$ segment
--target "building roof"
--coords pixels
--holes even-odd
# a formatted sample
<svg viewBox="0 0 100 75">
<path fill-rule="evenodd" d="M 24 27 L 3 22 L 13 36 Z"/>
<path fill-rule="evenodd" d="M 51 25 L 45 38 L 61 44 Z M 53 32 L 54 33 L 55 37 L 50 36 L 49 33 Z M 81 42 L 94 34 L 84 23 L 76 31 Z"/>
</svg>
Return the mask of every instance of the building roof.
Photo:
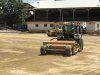
<svg viewBox="0 0 100 75">
<path fill-rule="evenodd" d="M 100 7 L 100 3 L 99 0 L 39 0 L 33 3 L 30 3 L 30 4 L 38 9 L 42 9 L 53 8 L 75 8 L 88 7 Z"/>
<path fill-rule="evenodd" d="M 27 3 L 23 3 L 23 6 L 24 10 L 33 10 L 34 8 L 34 6 Z"/>
</svg>

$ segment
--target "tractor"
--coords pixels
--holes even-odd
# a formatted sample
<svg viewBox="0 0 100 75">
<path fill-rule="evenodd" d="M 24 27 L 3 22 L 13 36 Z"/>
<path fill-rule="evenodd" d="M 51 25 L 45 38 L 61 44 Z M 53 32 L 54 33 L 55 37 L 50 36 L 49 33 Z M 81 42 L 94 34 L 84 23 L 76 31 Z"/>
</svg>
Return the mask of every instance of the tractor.
<svg viewBox="0 0 100 75">
<path fill-rule="evenodd" d="M 82 27 L 77 25 L 61 25 L 61 30 L 57 33 L 57 37 L 55 38 L 53 38 L 49 41 L 43 42 L 43 46 L 41 46 L 40 51 L 41 55 L 45 55 L 51 51 L 58 51 L 63 52 L 64 55 L 69 56 L 77 54 L 77 53 L 82 51 L 83 50 L 83 46 L 82 31 Z"/>
<path fill-rule="evenodd" d="M 50 37 L 57 37 L 57 33 L 58 33 L 60 29 L 60 25 L 57 25 L 55 26 L 50 30 L 47 31 L 47 35 Z"/>
</svg>

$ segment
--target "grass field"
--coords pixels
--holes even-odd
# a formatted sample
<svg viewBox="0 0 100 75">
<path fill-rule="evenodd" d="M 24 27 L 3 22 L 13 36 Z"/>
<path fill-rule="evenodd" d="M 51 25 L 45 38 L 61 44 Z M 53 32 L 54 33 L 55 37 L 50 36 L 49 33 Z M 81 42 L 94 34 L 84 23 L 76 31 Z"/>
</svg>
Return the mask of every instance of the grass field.
<svg viewBox="0 0 100 75">
<path fill-rule="evenodd" d="M 51 37 L 49 37 L 45 34 L 34 34 L 20 33 L 22 34 L 16 33 L 1 33 L 0 36 L 0 75 L 100 75 L 100 36 L 88 36 L 90 35 L 83 36 L 84 42 L 84 51 L 74 56 L 69 57 L 65 57 L 61 54 L 49 54 L 44 56 L 40 56 L 40 52 L 39 51 L 43 41 L 47 41 L 51 39 Z"/>
</svg>

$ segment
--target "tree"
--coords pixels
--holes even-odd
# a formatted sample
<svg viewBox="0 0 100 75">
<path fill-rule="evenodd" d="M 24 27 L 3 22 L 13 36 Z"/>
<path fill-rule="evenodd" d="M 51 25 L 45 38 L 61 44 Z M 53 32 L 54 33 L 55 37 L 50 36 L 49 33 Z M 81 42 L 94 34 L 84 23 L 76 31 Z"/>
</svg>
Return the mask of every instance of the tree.
<svg viewBox="0 0 100 75">
<path fill-rule="evenodd" d="M 17 24 L 18 23 L 22 23 L 27 16 L 27 12 L 24 10 L 23 9 L 23 1 L 21 0 L 0 0 L 0 21 L 2 21 L 2 22 L 7 24 L 8 25 Z"/>
<path fill-rule="evenodd" d="M 1 0 L 0 1 L 0 22 L 1 24 L 3 20 L 2 19 L 4 14 L 3 13 L 3 4 Z"/>
</svg>

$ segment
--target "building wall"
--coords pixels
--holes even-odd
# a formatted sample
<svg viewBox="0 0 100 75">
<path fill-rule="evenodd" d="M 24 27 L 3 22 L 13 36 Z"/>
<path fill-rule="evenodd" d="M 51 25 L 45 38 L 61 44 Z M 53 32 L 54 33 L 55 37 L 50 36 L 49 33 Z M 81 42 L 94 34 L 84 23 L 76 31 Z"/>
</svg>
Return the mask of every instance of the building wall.
<svg viewBox="0 0 100 75">
<path fill-rule="evenodd" d="M 95 31 L 100 30 L 100 22 L 96 22 L 95 25 L 95 30 L 97 30 Z"/>
<path fill-rule="evenodd" d="M 86 22 L 84 21 L 76 21 L 75 24 L 76 25 L 86 26 Z"/>
<path fill-rule="evenodd" d="M 30 32 L 46 32 L 48 30 L 52 29 L 52 27 L 56 26 L 54 25 L 59 25 L 61 23 L 57 22 L 25 22 L 27 23 L 27 27 Z M 100 34 L 100 22 L 94 21 L 90 21 L 92 22 L 77 22 L 73 23 L 76 25 L 80 25 L 86 27 L 87 31 L 87 33 L 91 34 L 95 34 L 93 33 L 97 32 L 98 29 Z M 43 26 L 46 24 L 48 26 Z M 38 23 L 38 27 L 36 26 Z M 67 23 L 70 24 L 72 23 Z M 53 26 L 50 26 L 51 25 Z"/>
<path fill-rule="evenodd" d="M 28 30 L 31 31 L 36 32 L 34 31 L 41 32 L 43 31 L 44 32 L 48 30 L 53 29 L 51 28 L 55 25 L 58 25 L 58 23 L 52 22 L 26 22 L 27 24 Z M 37 25 L 38 25 L 38 26 L 37 27 Z M 45 26 L 46 25 L 48 26 Z M 51 25 L 53 26 L 50 26 Z"/>
<path fill-rule="evenodd" d="M 100 30 L 100 22 L 92 21 L 91 22 L 87 22 L 86 24 L 87 30 L 92 30 L 97 31 L 95 30 Z"/>
<path fill-rule="evenodd" d="M 86 25 L 87 30 L 92 31 L 96 30 L 95 29 L 95 22 L 87 22 Z"/>
<path fill-rule="evenodd" d="M 91 34 L 95 34 L 100 35 L 100 22 L 94 21 L 90 21 L 92 22 L 87 22 L 86 27 L 87 29 L 87 33 Z"/>
</svg>

